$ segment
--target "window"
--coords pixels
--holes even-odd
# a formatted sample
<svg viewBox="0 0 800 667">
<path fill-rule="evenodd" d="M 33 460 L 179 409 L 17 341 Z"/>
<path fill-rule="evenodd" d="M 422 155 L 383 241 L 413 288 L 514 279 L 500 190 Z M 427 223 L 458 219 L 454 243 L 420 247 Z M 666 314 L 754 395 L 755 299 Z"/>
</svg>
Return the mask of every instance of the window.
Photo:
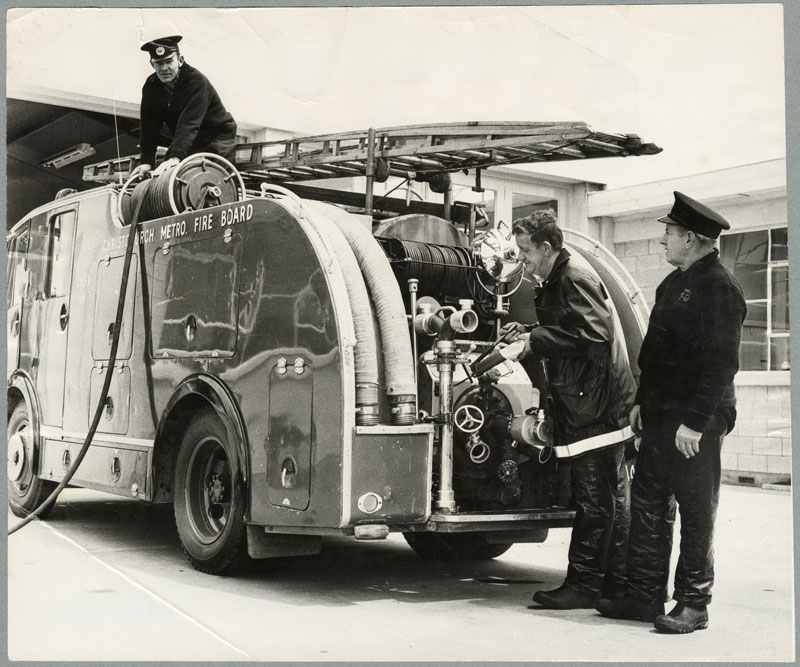
<svg viewBox="0 0 800 667">
<path fill-rule="evenodd" d="M 512 195 L 513 220 L 527 216 L 537 210 L 551 210 L 558 218 L 558 200 L 544 197 L 526 194 L 514 193 Z"/>
<path fill-rule="evenodd" d="M 47 297 L 65 296 L 68 290 L 71 264 L 72 244 L 75 215 L 75 210 L 57 214 L 51 218 L 48 227 L 48 253 L 49 265 L 47 289 Z"/>
<path fill-rule="evenodd" d="M 17 294 L 21 298 L 26 286 L 28 241 L 29 235 L 26 228 L 24 231 L 8 241 L 7 246 L 7 306 L 10 307 L 17 304 L 18 299 Z"/>
<path fill-rule="evenodd" d="M 479 192 L 474 191 L 471 187 L 461 186 L 453 186 L 453 201 L 458 201 L 476 205 L 479 210 L 476 222 L 476 229 L 483 230 L 489 229 L 496 224 L 495 215 L 496 191 L 484 188 Z"/>
<path fill-rule="evenodd" d="M 721 236 L 720 240 L 721 258 L 723 263 L 734 275 L 742 286 L 748 309 L 743 331 L 740 352 L 740 371 L 790 370 L 789 329 L 788 233 L 787 227 Z"/>
</svg>

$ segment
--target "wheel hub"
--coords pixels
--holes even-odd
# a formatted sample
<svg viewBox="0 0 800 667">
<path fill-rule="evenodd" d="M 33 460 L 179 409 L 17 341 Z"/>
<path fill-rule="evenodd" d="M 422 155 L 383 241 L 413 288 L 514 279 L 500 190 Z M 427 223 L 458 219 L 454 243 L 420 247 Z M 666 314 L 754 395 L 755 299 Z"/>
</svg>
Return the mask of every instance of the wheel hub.
<svg viewBox="0 0 800 667">
<path fill-rule="evenodd" d="M 211 475 L 208 481 L 209 502 L 212 504 L 217 504 L 222 502 L 225 491 L 225 486 L 222 478 L 217 472 L 216 474 Z"/>
<path fill-rule="evenodd" d="M 28 445 L 25 437 L 23 433 L 18 432 L 11 437 L 8 443 L 8 453 L 7 472 L 9 480 L 16 482 L 22 477 L 23 472 L 27 458 Z"/>
</svg>

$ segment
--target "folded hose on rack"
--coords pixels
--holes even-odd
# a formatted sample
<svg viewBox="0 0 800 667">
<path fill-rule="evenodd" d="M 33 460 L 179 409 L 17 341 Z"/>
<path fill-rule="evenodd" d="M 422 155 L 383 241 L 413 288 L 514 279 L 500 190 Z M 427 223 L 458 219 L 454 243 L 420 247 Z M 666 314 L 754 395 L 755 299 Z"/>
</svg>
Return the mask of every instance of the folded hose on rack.
<svg viewBox="0 0 800 667">
<path fill-rule="evenodd" d="M 386 391 L 391 407 L 392 423 L 398 425 L 414 424 L 416 420 L 416 399 L 417 389 L 414 375 L 415 361 L 412 354 L 408 323 L 401 291 L 384 252 L 369 229 L 353 222 L 352 218 L 343 211 L 332 207 L 330 218 L 340 229 L 352 248 L 373 301 L 378 319 L 385 361 Z"/>
<path fill-rule="evenodd" d="M 338 226 L 329 224 L 328 220 L 335 207 L 306 200 L 303 204 L 304 220 L 311 224 L 320 236 L 329 242 L 343 275 L 351 307 L 356 338 L 354 353 L 357 416 L 355 421 L 359 425 L 376 425 L 378 421 L 378 358 L 376 338 L 368 292 L 353 250 Z"/>
</svg>

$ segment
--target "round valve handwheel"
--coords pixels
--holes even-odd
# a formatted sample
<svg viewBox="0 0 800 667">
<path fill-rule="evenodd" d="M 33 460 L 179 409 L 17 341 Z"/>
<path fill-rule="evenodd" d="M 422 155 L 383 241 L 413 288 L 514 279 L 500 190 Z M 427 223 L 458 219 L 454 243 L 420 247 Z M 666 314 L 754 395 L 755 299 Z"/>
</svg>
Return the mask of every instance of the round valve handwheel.
<svg viewBox="0 0 800 667">
<path fill-rule="evenodd" d="M 454 421 L 457 428 L 465 433 L 474 433 L 480 430 L 483 425 L 485 420 L 483 411 L 477 406 L 469 404 L 465 404 L 457 409 L 454 416 Z"/>
</svg>

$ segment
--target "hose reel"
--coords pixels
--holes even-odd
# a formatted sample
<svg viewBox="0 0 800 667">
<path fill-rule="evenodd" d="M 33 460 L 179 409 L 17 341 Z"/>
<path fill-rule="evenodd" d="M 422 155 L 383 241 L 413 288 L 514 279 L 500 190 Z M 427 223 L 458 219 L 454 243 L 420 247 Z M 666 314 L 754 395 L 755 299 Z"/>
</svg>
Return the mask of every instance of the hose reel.
<svg viewBox="0 0 800 667">
<path fill-rule="evenodd" d="M 228 161 L 219 155 L 208 153 L 199 153 L 188 156 L 174 167 L 155 177 L 149 189 L 143 188 L 144 182 L 138 183 L 130 192 L 125 183 L 118 199 L 120 217 L 125 225 L 130 224 L 132 213 L 139 198 L 144 198 L 141 208 L 140 221 L 145 221 L 225 204 L 231 204 L 245 199 L 245 189 L 243 181 L 237 169 Z"/>
</svg>

